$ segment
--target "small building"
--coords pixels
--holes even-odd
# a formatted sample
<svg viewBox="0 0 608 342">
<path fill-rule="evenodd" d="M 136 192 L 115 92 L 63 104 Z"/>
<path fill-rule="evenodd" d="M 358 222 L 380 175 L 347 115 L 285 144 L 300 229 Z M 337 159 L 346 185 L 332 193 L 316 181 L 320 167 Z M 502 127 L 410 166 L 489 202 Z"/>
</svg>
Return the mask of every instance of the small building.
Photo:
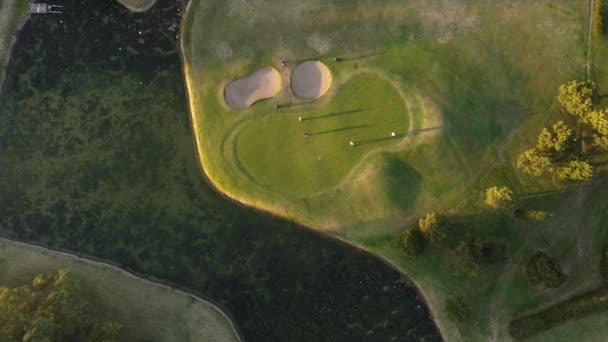
<svg viewBox="0 0 608 342">
<path fill-rule="evenodd" d="M 63 6 L 43 3 L 30 3 L 30 8 L 29 13 L 32 14 L 61 14 L 62 12 Z"/>
</svg>

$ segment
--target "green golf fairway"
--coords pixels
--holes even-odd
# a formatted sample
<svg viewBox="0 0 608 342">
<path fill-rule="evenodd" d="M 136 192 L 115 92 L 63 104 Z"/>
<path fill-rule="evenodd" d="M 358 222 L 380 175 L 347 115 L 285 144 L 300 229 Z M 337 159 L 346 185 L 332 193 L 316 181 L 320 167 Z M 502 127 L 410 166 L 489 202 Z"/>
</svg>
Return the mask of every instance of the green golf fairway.
<svg viewBox="0 0 608 342">
<path fill-rule="evenodd" d="M 254 181 L 275 191 L 303 197 L 322 191 L 337 184 L 372 151 L 401 143 L 409 128 L 407 111 L 404 100 L 396 88 L 388 81 L 372 73 L 365 73 L 356 76 L 336 91 L 336 96 L 326 107 L 295 107 L 261 119 L 248 122 L 237 137 L 236 156 L 241 165 Z M 390 134 L 396 132 L 395 138 Z M 351 140 L 355 146 L 350 145 Z"/>
</svg>

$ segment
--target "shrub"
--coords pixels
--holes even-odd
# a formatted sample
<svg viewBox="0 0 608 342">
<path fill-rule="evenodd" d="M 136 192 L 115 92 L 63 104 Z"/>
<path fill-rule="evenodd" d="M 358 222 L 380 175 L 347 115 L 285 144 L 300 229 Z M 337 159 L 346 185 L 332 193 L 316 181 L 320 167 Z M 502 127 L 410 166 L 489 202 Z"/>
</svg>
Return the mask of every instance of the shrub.
<svg viewBox="0 0 608 342">
<path fill-rule="evenodd" d="M 488 207 L 493 209 L 508 210 L 512 210 L 515 205 L 515 201 L 513 192 L 507 187 L 500 187 L 494 186 L 486 189 L 486 196 L 485 203 Z"/>
<path fill-rule="evenodd" d="M 595 0 L 594 4 L 593 13 L 593 27 L 592 31 L 594 36 L 597 37 L 601 36 L 603 33 L 604 28 L 603 11 L 603 1 L 601 0 Z"/>
<path fill-rule="evenodd" d="M 527 220 L 536 221 L 542 221 L 547 219 L 552 216 L 550 212 L 539 210 L 535 210 L 520 209 L 516 210 L 515 215 L 519 218 Z"/>
<path fill-rule="evenodd" d="M 433 213 L 428 213 L 423 217 L 419 219 L 418 224 L 420 230 L 430 241 L 435 242 L 439 242 L 445 239 L 446 237 L 444 226 L 439 217 L 436 213 L 432 212 Z"/>
<path fill-rule="evenodd" d="M 449 299 L 445 301 L 445 308 L 450 318 L 451 319 L 458 322 L 462 322 L 469 318 L 471 313 L 470 309 L 462 297 L 457 297 L 459 298 Z"/>
<path fill-rule="evenodd" d="M 460 241 L 452 251 L 457 268 L 460 273 L 466 276 L 473 278 L 479 276 L 480 268 L 479 261 L 482 255 L 482 244 L 478 238 L 473 238 L 461 241 Z"/>
<path fill-rule="evenodd" d="M 557 261 L 543 252 L 538 251 L 525 261 L 525 271 L 528 278 L 532 283 L 537 284 L 541 283 L 548 288 L 556 288 L 560 286 L 565 282 L 567 278 Z"/>
<path fill-rule="evenodd" d="M 406 228 L 401 234 L 399 239 L 399 243 L 400 247 L 405 254 L 409 256 L 416 256 L 421 254 L 424 250 L 426 246 L 426 241 L 425 237 L 422 232 L 418 229 L 414 228 Z"/>
</svg>

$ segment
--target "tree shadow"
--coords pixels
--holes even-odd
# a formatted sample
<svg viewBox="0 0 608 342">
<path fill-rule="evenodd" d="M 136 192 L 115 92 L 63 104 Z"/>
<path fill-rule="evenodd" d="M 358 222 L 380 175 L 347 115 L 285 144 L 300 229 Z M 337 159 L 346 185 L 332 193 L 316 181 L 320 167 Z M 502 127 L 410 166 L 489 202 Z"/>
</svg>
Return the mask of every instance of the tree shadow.
<svg viewBox="0 0 608 342">
<path fill-rule="evenodd" d="M 369 58 L 385 54 L 387 52 L 385 51 L 379 51 L 375 52 L 372 52 L 353 56 L 339 57 L 340 61 L 346 62 L 351 61 L 355 61 Z"/>
<path fill-rule="evenodd" d="M 415 136 L 431 131 L 440 130 L 444 126 L 437 126 L 435 127 L 431 127 L 417 130 L 410 132 L 401 133 L 397 133 L 384 137 L 366 140 L 359 141 L 355 141 L 353 146 L 361 146 L 370 144 L 377 143 L 389 140 L 401 138 Z"/>
<path fill-rule="evenodd" d="M 344 127 L 330 130 L 307 133 L 311 136 L 316 135 L 321 135 L 346 131 L 360 129 L 365 128 L 373 126 L 369 124 L 366 125 L 361 125 Z"/>
</svg>

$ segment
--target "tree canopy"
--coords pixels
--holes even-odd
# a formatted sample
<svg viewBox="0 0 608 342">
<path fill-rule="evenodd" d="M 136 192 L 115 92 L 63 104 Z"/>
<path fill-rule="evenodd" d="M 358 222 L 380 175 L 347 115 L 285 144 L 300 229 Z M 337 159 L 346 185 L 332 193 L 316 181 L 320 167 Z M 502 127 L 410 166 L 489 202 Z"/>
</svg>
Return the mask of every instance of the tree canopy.
<svg viewBox="0 0 608 342">
<path fill-rule="evenodd" d="M 425 216 L 419 219 L 418 224 L 420 231 L 430 240 L 434 242 L 438 242 L 444 240 L 446 236 L 444 229 L 439 217 L 435 212 L 431 212 L 426 214 Z"/>
<path fill-rule="evenodd" d="M 551 129 L 547 128 L 543 128 L 538 138 L 537 148 L 542 151 L 546 151 L 551 150 L 558 152 L 564 151 L 570 138 L 571 138 L 573 132 L 571 128 L 563 121 L 559 121 L 553 125 Z"/>
<path fill-rule="evenodd" d="M 559 91 L 558 100 L 561 105 L 567 112 L 580 118 L 583 122 L 587 122 L 587 116 L 593 109 L 594 102 L 597 97 L 597 88 L 594 82 L 587 82 L 571 81 L 560 86 Z"/>
<path fill-rule="evenodd" d="M 587 161 L 576 159 L 578 160 L 573 160 L 567 163 L 559 169 L 558 173 L 559 177 L 565 180 L 578 181 L 587 181 L 593 177 L 593 167 Z"/>
<path fill-rule="evenodd" d="M 399 240 L 399 245 L 406 255 L 412 256 L 416 256 L 422 253 L 426 246 L 426 241 L 425 237 L 422 232 L 418 229 L 414 228 L 406 228 L 402 233 Z"/>
<path fill-rule="evenodd" d="M 61 341 L 111 342 L 116 340 L 119 325 L 109 322 L 102 322 L 95 319 L 89 314 L 89 308 L 80 291 L 78 284 L 67 270 L 60 270 L 55 274 L 39 274 L 33 279 L 32 284 L 16 288 L 0 288 L 0 341 L 26 341 L 30 342 Z"/>
<path fill-rule="evenodd" d="M 493 209 L 508 210 L 512 210 L 515 205 L 515 200 L 513 192 L 509 188 L 505 186 L 501 187 L 494 186 L 486 189 L 486 195 L 485 204 L 489 207 Z"/>
<path fill-rule="evenodd" d="M 608 150 L 608 109 L 603 110 L 599 110 L 593 111 L 589 114 L 589 122 L 592 127 L 596 133 L 594 136 L 594 145 L 599 148 L 604 150 Z"/>
<path fill-rule="evenodd" d="M 517 167 L 522 170 L 526 173 L 533 176 L 540 176 L 548 172 L 553 172 L 553 167 L 550 158 L 545 155 L 540 154 L 536 148 L 531 148 L 523 153 L 518 159 L 517 163 Z"/>
<path fill-rule="evenodd" d="M 560 286 L 565 282 L 567 278 L 557 261 L 543 252 L 538 251 L 525 261 L 525 272 L 531 282 L 537 284 L 542 284 L 549 288 L 555 288 Z"/>
</svg>

